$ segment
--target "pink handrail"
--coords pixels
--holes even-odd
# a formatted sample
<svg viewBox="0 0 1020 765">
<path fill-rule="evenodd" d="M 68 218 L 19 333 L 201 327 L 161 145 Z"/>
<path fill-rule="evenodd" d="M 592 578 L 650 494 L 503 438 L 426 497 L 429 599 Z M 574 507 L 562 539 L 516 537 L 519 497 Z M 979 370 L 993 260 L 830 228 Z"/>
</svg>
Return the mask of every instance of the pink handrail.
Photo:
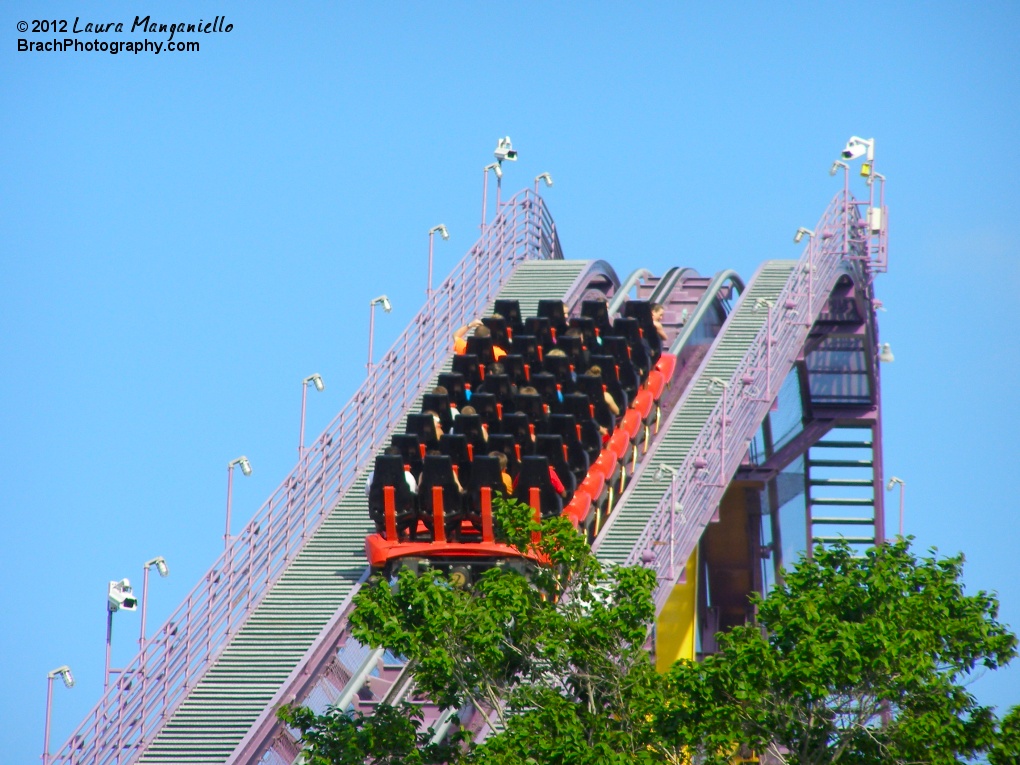
<svg viewBox="0 0 1020 765">
<path fill-rule="evenodd" d="M 352 398 L 303 455 L 295 467 L 230 544 L 168 620 L 153 634 L 76 730 L 50 760 L 52 764 L 107 765 L 132 762 L 140 754 L 197 683 L 331 510 L 335 507 L 449 355 L 450 338 L 455 329 L 483 312 L 521 260 L 563 258 L 553 223 L 542 198 L 528 188 L 503 204 L 481 236 L 378 363 Z"/>
</svg>

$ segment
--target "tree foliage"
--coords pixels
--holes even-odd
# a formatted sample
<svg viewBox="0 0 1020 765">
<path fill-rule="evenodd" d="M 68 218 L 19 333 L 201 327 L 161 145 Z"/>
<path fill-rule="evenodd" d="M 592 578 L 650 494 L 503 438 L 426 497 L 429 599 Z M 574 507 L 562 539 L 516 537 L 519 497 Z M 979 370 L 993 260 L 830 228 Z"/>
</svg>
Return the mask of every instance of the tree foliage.
<svg viewBox="0 0 1020 765">
<path fill-rule="evenodd" d="M 975 667 L 998 668 L 1016 655 L 1016 639 L 997 619 L 998 603 L 989 593 L 965 594 L 961 581 L 963 557 L 918 559 L 909 552 L 909 541 L 901 540 L 869 550 L 864 558 L 855 558 L 847 546 L 816 550 L 813 558 L 801 560 L 786 576 L 784 583 L 758 602 L 758 624 L 741 626 L 720 638 L 721 652 L 707 659 L 698 671 L 719 704 L 735 708 L 744 739 L 760 747 L 769 747 L 777 757 L 804 765 L 834 763 L 954 763 L 988 750 L 997 739 L 994 711 L 977 703 L 965 686 Z"/>
<path fill-rule="evenodd" d="M 417 706 L 408 702 L 396 706 L 380 705 L 370 717 L 359 712 L 349 715 L 342 710 L 330 707 L 324 715 L 317 715 L 308 708 L 285 706 L 277 713 L 283 722 L 301 731 L 306 765 L 437 765 L 455 760 L 460 753 L 455 742 L 437 744 L 431 743 L 432 729 L 421 732 L 422 712 Z"/>
<path fill-rule="evenodd" d="M 547 563 L 523 573 L 511 566 L 491 568 L 468 587 L 456 588 L 440 570 L 401 571 L 393 582 L 376 579 L 358 593 L 352 623 L 357 639 L 402 655 L 413 668 L 416 689 L 440 707 L 463 708 L 467 703 L 499 720 L 500 731 L 481 744 L 436 748 L 417 729 L 414 709 L 381 707 L 371 719 L 332 710 L 319 718 L 305 710 L 286 710 L 288 722 L 301 730 L 314 763 L 387 762 L 534 763 L 572 765 L 659 762 L 722 765 L 752 747 L 775 761 L 813 765 L 866 765 L 882 763 L 955 763 L 986 752 L 992 765 L 1018 763 L 1020 715 L 1016 710 L 1000 722 L 964 686 L 973 669 L 999 667 L 1015 655 L 1016 639 L 997 620 L 997 602 L 985 592 L 966 595 L 960 582 L 962 558 L 915 558 L 905 540 L 873 549 L 859 560 L 845 547 L 823 550 L 797 564 L 765 599 L 757 598 L 758 622 L 720 636 L 720 652 L 701 663 L 679 662 L 665 675 L 656 672 L 647 650 L 649 625 L 653 620 L 654 573 L 641 568 L 602 567 L 565 518 L 534 522 L 530 507 L 499 500 L 493 508 L 499 537 L 519 550 L 539 554 Z"/>
</svg>

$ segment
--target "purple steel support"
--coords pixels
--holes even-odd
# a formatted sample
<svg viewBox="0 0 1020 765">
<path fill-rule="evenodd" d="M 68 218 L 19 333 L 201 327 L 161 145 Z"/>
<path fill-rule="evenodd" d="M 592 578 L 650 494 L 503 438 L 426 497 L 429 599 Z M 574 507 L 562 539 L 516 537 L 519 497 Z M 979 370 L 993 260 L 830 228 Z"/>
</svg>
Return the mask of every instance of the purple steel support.
<svg viewBox="0 0 1020 765">
<path fill-rule="evenodd" d="M 872 356 L 872 362 L 874 366 L 874 399 L 875 415 L 872 425 L 872 447 L 875 538 L 875 545 L 882 544 L 885 540 L 884 483 L 881 405 L 880 366 L 878 359 L 878 338 L 876 329 L 875 338 L 875 347 Z"/>
<path fill-rule="evenodd" d="M 297 554 L 309 534 L 313 533 L 345 494 L 369 460 L 449 356 L 448 339 L 456 328 L 482 312 L 521 261 L 562 257 L 545 203 L 528 188 L 503 204 L 498 216 L 440 286 L 364 381 L 363 385 L 312 445 L 305 449 L 301 460 L 237 536 L 165 624 L 158 629 L 123 672 L 146 680 L 107 687 L 103 696 L 50 761 L 64 765 L 106 765 L 117 751 L 128 761 L 134 760 L 169 718 Z M 363 406 L 370 390 L 375 398 L 371 412 Z M 110 723 L 124 715 L 125 722 L 119 729 Z M 301 489 L 294 494 L 294 481 Z"/>
</svg>

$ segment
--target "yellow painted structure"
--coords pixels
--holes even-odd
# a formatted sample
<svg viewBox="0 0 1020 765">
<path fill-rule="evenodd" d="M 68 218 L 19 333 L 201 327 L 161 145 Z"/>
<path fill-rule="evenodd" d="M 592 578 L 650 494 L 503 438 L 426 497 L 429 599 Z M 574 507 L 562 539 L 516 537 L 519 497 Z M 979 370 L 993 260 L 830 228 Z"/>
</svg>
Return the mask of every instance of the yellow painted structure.
<svg viewBox="0 0 1020 765">
<path fill-rule="evenodd" d="M 696 644 L 696 623 L 698 584 L 698 552 L 696 547 L 685 565 L 686 581 L 675 585 L 656 622 L 656 669 L 660 672 L 666 672 L 672 664 L 679 659 L 695 660 Z"/>
</svg>

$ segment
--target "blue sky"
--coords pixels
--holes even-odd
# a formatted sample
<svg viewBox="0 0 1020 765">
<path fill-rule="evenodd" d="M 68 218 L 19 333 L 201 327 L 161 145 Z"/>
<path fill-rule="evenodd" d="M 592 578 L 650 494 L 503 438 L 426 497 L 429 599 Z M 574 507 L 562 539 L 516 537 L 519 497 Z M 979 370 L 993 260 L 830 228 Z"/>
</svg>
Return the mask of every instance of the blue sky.
<svg viewBox="0 0 1020 765">
<path fill-rule="evenodd" d="M 1020 9 L 1013 3 L 701 4 L 315 4 L 79 3 L 5 2 L 0 10 L 0 165 L 3 169 L 0 322 L 0 478 L 6 522 L 0 570 L 0 668 L 5 762 L 30 762 L 41 753 L 46 671 L 67 662 L 79 679 L 75 689 L 54 688 L 53 747 L 66 738 L 102 692 L 106 581 L 129 576 L 140 588 L 143 561 L 165 555 L 172 575 L 150 581 L 149 628 L 160 625 L 222 549 L 226 462 L 246 453 L 255 474 L 234 481 L 237 530 L 290 470 L 296 458 L 302 378 L 319 371 L 328 387 L 308 396 L 308 438 L 316 436 L 363 380 L 369 299 L 385 291 L 395 309 L 376 318 L 376 349 L 388 348 L 424 300 L 428 228 L 445 222 L 452 238 L 436 245 L 437 282 L 474 242 L 480 217 L 481 173 L 499 136 L 511 135 L 521 160 L 505 168 L 504 189 L 510 194 L 548 170 L 556 183 L 546 194 L 568 258 L 606 258 L 622 276 L 637 267 L 693 266 L 705 274 L 732 267 L 748 278 L 763 259 L 794 257 L 793 231 L 814 223 L 839 185 L 826 171 L 850 134 L 877 138 L 878 169 L 889 177 L 890 270 L 878 279 L 882 339 L 892 343 L 897 362 L 884 368 L 886 472 L 907 480 L 907 529 L 923 548 L 967 553 L 967 588 L 998 591 L 1004 620 L 1020 630 L 1020 586 L 1011 456 L 1020 418 L 1014 391 L 1020 357 L 1011 325 L 1018 313 L 1018 92 Z M 18 53 L 17 39 L 53 39 L 16 31 L 17 21 L 41 18 L 131 22 L 138 12 L 170 22 L 226 15 L 234 31 L 200 36 L 198 53 Z M 973 687 L 983 701 L 1004 706 L 1020 703 L 1020 668 L 983 676 Z M 137 644 L 138 614 L 116 615 L 113 664 L 127 662 Z M 144 40 L 127 32 L 103 39 Z"/>
</svg>

